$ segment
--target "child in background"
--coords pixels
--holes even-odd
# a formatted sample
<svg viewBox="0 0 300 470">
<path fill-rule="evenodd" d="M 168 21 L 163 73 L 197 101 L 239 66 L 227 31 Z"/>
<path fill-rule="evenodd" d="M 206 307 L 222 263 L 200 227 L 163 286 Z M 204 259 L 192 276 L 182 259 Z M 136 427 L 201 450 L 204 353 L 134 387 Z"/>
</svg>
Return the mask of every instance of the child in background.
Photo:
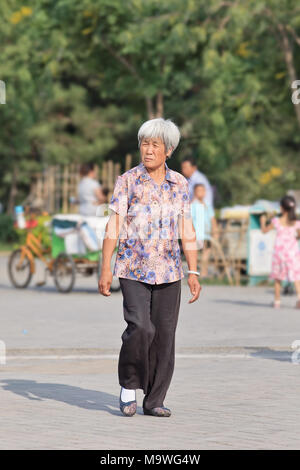
<svg viewBox="0 0 300 470">
<path fill-rule="evenodd" d="M 201 279 L 208 277 L 208 263 L 211 251 L 211 234 L 214 238 L 218 238 L 218 229 L 214 211 L 213 207 L 211 205 L 207 205 L 204 201 L 206 193 L 206 189 L 204 184 L 199 183 L 194 186 L 194 195 L 193 199 L 191 203 L 192 215 L 194 211 L 193 209 L 196 204 L 200 204 L 203 205 L 204 230 L 204 241 L 202 254 L 201 261 Z M 196 222 L 193 216 L 193 223 L 195 228 L 197 241 L 198 241 Z"/>
<path fill-rule="evenodd" d="M 264 234 L 273 229 L 277 231 L 272 260 L 272 268 L 270 278 L 275 280 L 275 299 L 273 303 L 273 308 L 280 308 L 280 295 L 281 281 L 286 280 L 294 282 L 297 294 L 296 308 L 300 308 L 300 252 L 297 239 L 300 235 L 300 221 L 296 219 L 296 202 L 294 198 L 286 195 L 280 200 L 281 212 L 280 217 L 273 217 L 270 224 L 266 227 L 266 216 L 262 215 L 260 219 L 261 230 Z"/>
</svg>

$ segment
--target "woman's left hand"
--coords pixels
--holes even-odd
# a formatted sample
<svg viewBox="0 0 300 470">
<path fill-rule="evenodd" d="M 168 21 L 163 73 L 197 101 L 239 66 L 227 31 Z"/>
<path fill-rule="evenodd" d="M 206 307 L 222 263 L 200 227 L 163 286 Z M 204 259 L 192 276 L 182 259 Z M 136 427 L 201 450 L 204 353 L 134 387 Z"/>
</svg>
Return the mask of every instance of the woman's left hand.
<svg viewBox="0 0 300 470">
<path fill-rule="evenodd" d="M 196 274 L 189 274 L 188 280 L 188 284 L 190 288 L 190 290 L 193 296 L 189 301 L 188 303 L 192 303 L 198 299 L 202 288 L 198 280 L 198 278 Z"/>
</svg>

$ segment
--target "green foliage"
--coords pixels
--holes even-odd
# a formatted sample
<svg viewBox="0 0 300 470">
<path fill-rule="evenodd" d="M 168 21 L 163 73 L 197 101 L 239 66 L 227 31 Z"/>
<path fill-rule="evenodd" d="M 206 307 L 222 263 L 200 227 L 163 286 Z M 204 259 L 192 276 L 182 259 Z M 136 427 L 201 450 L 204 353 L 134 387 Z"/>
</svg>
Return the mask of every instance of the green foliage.
<svg viewBox="0 0 300 470">
<path fill-rule="evenodd" d="M 7 243 L 16 241 L 18 238 L 13 225 L 14 224 L 14 220 L 11 216 L 4 214 L 0 214 L 0 242 L 2 242 Z"/>
<path fill-rule="evenodd" d="M 246 2 L 223 2 L 219 0 L 167 0 L 126 0 L 33 0 L 28 7 L 18 0 L 12 0 L 3 5 L 0 21 L 0 42 L 1 46 L 0 79 L 7 83 L 7 104 L 0 107 L 0 152 L 1 170 L 0 200 L 6 200 L 11 182 L 13 165 L 18 165 L 19 198 L 25 196 L 30 182 L 30 173 L 39 170 L 46 164 L 91 161 L 101 162 L 109 158 L 123 162 L 125 154 L 130 151 L 138 162 L 137 129 L 144 120 L 160 113 L 171 118 L 180 126 L 182 137 L 180 145 L 170 162 L 171 167 L 180 171 L 180 158 L 190 154 L 195 155 L 199 167 L 217 188 L 219 196 L 217 206 L 239 203 L 249 204 L 258 198 L 278 199 L 287 189 L 300 187 L 300 168 L 299 157 L 300 135 L 294 106 L 291 101 L 290 76 L 281 46 L 278 25 L 284 25 L 292 50 L 292 59 L 296 75 L 300 79 L 300 12 L 297 0 L 250 0 Z M 281 175 L 269 179 L 264 176 L 274 168 L 282 169 Z"/>
</svg>

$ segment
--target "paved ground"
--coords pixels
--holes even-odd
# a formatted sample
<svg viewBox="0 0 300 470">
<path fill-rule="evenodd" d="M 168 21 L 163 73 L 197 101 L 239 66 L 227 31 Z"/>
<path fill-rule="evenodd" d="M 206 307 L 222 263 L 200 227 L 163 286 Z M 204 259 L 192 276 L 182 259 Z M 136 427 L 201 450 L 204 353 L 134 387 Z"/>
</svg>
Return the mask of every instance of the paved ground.
<svg viewBox="0 0 300 470">
<path fill-rule="evenodd" d="M 299 409 L 300 367 L 292 361 L 292 343 L 300 338 L 300 311 L 294 309 L 295 297 L 283 297 L 283 309 L 274 311 L 269 307 L 273 294 L 272 289 L 263 287 L 222 287 L 204 286 L 198 302 L 188 305 L 190 295 L 185 280 L 183 284 L 182 300 L 176 339 L 176 363 L 173 379 L 164 404 L 174 412 L 170 418 L 162 419 L 143 415 L 141 407 L 143 395 L 142 390 L 137 390 L 138 414 L 131 418 L 122 417 L 118 407 L 119 386 L 117 375 L 117 362 L 122 333 L 126 326 L 122 314 L 122 297 L 120 292 L 106 299 L 97 293 L 96 278 L 77 279 L 75 291 L 66 295 L 56 293 L 51 277 L 45 287 L 37 288 L 34 283 L 41 278 L 40 270 L 27 290 L 17 290 L 11 287 L 6 272 L 7 258 L 2 256 L 0 260 L 0 340 L 4 341 L 7 349 L 7 363 L 0 365 L 0 410 L 1 416 L 0 449 L 251 449 L 300 449 L 300 413 Z"/>
</svg>

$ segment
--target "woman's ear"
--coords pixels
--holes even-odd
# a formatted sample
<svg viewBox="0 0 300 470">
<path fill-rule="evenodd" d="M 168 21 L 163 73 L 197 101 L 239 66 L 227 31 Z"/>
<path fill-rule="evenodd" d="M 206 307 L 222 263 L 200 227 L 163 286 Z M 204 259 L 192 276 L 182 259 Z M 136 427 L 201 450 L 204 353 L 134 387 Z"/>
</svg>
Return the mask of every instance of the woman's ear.
<svg viewBox="0 0 300 470">
<path fill-rule="evenodd" d="M 172 153 L 173 151 L 173 147 L 171 147 L 168 151 L 167 155 L 167 159 L 171 158 Z"/>
</svg>

